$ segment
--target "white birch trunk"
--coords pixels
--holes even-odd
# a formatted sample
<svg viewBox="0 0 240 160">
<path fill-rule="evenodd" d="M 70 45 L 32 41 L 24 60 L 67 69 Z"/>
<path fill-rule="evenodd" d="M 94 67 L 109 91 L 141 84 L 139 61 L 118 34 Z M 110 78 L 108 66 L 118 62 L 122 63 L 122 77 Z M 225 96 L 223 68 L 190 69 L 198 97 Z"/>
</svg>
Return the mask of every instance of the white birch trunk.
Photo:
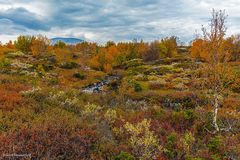
<svg viewBox="0 0 240 160">
<path fill-rule="evenodd" d="M 217 119 L 219 106 L 219 98 L 218 94 L 214 94 L 214 109 L 213 120 L 213 124 L 217 132 L 219 131 L 219 127 L 217 123 Z"/>
</svg>

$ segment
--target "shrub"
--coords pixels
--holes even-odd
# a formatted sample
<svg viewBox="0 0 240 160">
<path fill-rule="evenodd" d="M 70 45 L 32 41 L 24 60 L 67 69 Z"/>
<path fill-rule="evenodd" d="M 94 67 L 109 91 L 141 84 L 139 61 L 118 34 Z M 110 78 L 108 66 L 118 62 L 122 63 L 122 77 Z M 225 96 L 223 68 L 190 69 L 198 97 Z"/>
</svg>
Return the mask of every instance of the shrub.
<svg viewBox="0 0 240 160">
<path fill-rule="evenodd" d="M 202 103 L 203 103 L 201 99 L 197 96 L 197 94 L 190 92 L 176 92 L 169 94 L 163 97 L 161 100 L 162 103 L 165 107 L 174 109 L 178 110 L 179 109 L 189 109 L 194 108 L 198 105 Z"/>
<path fill-rule="evenodd" d="M 81 108 L 79 105 L 80 101 L 78 97 L 77 98 L 78 92 L 75 90 L 68 90 L 66 91 L 50 92 L 48 97 L 47 99 L 49 104 L 55 105 L 59 105 L 59 106 L 64 108 L 65 110 L 76 113 L 76 114 L 80 114 Z"/>
<path fill-rule="evenodd" d="M 153 159 L 156 155 L 160 149 L 160 148 L 157 137 L 154 133 L 154 132 L 150 130 L 150 120 L 144 119 L 143 121 L 136 124 L 132 124 L 128 122 L 124 125 L 124 128 L 126 131 L 130 136 L 128 140 L 130 145 L 133 149 L 133 151 L 134 155 L 140 159 L 144 160 L 145 159 Z"/>
<path fill-rule="evenodd" d="M 176 89 L 174 90 L 179 90 L 180 91 L 188 89 L 188 87 L 183 83 L 178 83 L 174 85 L 173 86 L 172 88 Z"/>
<path fill-rule="evenodd" d="M 22 154 L 31 153 L 31 159 L 70 159 L 68 160 L 77 159 L 91 159 L 91 155 L 93 152 L 95 142 L 96 143 L 97 139 L 95 131 L 90 129 L 86 130 L 82 129 L 77 131 L 73 129 L 67 128 L 58 128 L 50 126 L 42 126 L 44 127 L 29 129 L 31 128 L 21 128 L 18 132 L 12 133 L 8 135 L 0 135 L 0 154 L 2 155 L 7 153 L 12 154 Z"/>
<path fill-rule="evenodd" d="M 85 75 L 82 73 L 76 73 L 72 75 L 74 76 L 72 77 L 77 78 L 82 80 L 85 79 Z"/>
<path fill-rule="evenodd" d="M 18 83 L 14 83 L 16 84 L 4 84 L 0 85 L 0 109 L 12 110 L 13 109 L 17 107 L 20 107 L 25 105 L 27 101 L 22 96 L 20 92 L 21 91 L 26 90 L 27 88 L 26 86 Z"/>
<path fill-rule="evenodd" d="M 189 155 L 192 149 L 195 139 L 192 133 L 190 132 L 186 132 L 180 140 L 180 145 L 181 143 L 183 152 L 187 153 L 187 155 Z"/>
<path fill-rule="evenodd" d="M 172 72 L 174 68 L 172 65 L 160 65 L 162 66 L 154 67 L 152 68 L 152 72 L 153 72 L 159 75 L 163 75 L 168 73 L 172 73 Z"/>
<path fill-rule="evenodd" d="M 167 83 L 164 79 L 159 79 L 156 81 L 150 81 L 149 84 L 149 89 L 161 89 L 165 87 Z"/>
<path fill-rule="evenodd" d="M 124 63 L 126 64 L 123 64 L 127 67 L 126 68 L 132 67 L 136 67 L 142 65 L 143 65 L 143 63 L 141 59 L 133 59 L 131 60 Z"/>
<path fill-rule="evenodd" d="M 116 156 L 115 160 L 135 160 L 134 156 L 126 152 L 122 152 L 117 156 Z"/>
<path fill-rule="evenodd" d="M 184 118 L 187 120 L 193 120 L 196 116 L 194 110 L 190 109 L 186 110 L 184 112 Z"/>
<path fill-rule="evenodd" d="M 60 67 L 64 69 L 73 69 L 78 67 L 79 65 L 77 63 L 73 62 L 66 62 L 60 65 Z"/>
<path fill-rule="evenodd" d="M 142 88 L 140 84 L 138 83 L 134 83 L 134 90 L 135 92 L 139 92 L 142 91 Z"/>
<path fill-rule="evenodd" d="M 10 66 L 11 65 L 11 61 L 8 59 L 6 58 L 0 61 L 0 68 L 4 68 Z"/>
<path fill-rule="evenodd" d="M 84 110 L 82 111 L 82 115 L 85 116 L 90 117 L 88 116 L 92 117 L 95 117 L 98 112 L 99 114 L 99 111 L 103 108 L 101 106 L 93 104 L 88 104 L 84 106 Z"/>
<path fill-rule="evenodd" d="M 164 152 L 167 156 L 167 157 L 171 159 L 175 159 L 177 155 L 177 152 L 175 148 L 176 146 L 175 147 L 176 140 L 177 138 L 176 133 L 172 133 L 167 137 L 167 142 L 165 150 L 164 148 Z"/>
<path fill-rule="evenodd" d="M 110 124 L 114 123 L 117 117 L 117 112 L 116 111 L 112 109 L 108 109 L 104 115 L 104 116 Z"/>
<path fill-rule="evenodd" d="M 216 137 L 211 138 L 208 143 L 207 145 L 210 151 L 215 153 L 219 151 L 220 144 L 221 140 L 220 142 L 220 137 L 216 136 Z"/>
</svg>

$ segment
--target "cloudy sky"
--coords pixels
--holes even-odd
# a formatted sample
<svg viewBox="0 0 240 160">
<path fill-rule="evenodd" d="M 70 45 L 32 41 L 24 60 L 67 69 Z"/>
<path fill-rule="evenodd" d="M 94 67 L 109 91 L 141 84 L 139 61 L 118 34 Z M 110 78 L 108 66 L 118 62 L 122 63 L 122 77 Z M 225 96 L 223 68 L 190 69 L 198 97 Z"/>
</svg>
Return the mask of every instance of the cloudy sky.
<svg viewBox="0 0 240 160">
<path fill-rule="evenodd" d="M 50 38 L 57 37 L 74 37 L 96 42 L 103 43 L 109 40 L 120 41 L 127 41 L 135 39 L 142 39 L 147 41 L 173 35 L 178 36 L 181 41 L 187 42 L 193 39 L 196 33 L 201 33 L 200 29 L 202 24 L 207 26 L 212 8 L 219 9 L 225 9 L 229 16 L 227 21 L 228 31 L 228 35 L 240 33 L 240 0 L 0 0 L 0 41 L 4 43 L 9 40 L 14 39 L 19 35 L 31 34 L 32 35 L 43 34 Z"/>
</svg>

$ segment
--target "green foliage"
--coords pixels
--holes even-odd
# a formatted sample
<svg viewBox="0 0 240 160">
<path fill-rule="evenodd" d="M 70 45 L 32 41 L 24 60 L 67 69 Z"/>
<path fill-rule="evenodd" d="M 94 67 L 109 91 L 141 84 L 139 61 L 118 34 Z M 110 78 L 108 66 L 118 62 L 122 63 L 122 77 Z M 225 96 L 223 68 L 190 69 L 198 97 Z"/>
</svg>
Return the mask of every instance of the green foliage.
<svg viewBox="0 0 240 160">
<path fill-rule="evenodd" d="M 194 110 L 190 109 L 186 110 L 184 112 L 184 118 L 188 120 L 194 120 L 195 116 L 195 114 Z"/>
<path fill-rule="evenodd" d="M 32 36 L 19 36 L 15 42 L 14 43 L 14 47 L 15 45 L 16 49 L 26 54 L 29 54 L 31 52 L 31 48 L 32 42 L 34 39 L 34 37 Z"/>
<path fill-rule="evenodd" d="M 134 83 L 134 90 L 135 92 L 139 92 L 142 91 L 142 88 L 140 84 L 138 83 Z"/>
<path fill-rule="evenodd" d="M 208 143 L 207 145 L 210 151 L 215 153 L 219 151 L 219 147 L 220 147 L 221 140 L 219 136 L 217 136 L 212 138 L 211 138 Z"/>
<path fill-rule="evenodd" d="M 44 68 L 42 64 L 38 64 L 36 68 L 37 73 L 41 76 L 45 75 L 45 73 L 46 73 Z"/>
<path fill-rule="evenodd" d="M 73 76 L 75 78 L 81 79 L 81 80 L 85 79 L 85 75 L 82 73 L 74 73 Z"/>
<path fill-rule="evenodd" d="M 6 58 L 0 61 L 0 68 L 5 68 L 10 66 L 11 65 L 11 61 L 8 59 Z"/>
<path fill-rule="evenodd" d="M 125 152 L 121 152 L 118 156 L 115 157 L 115 160 L 135 160 L 134 156 L 129 153 Z"/>
<path fill-rule="evenodd" d="M 160 149 L 159 143 L 157 138 L 153 131 L 150 130 L 150 120 L 144 119 L 143 121 L 136 124 L 132 124 L 127 122 L 124 126 L 125 130 L 130 134 L 129 143 L 130 145 L 133 149 L 137 158 L 138 156 L 140 160 L 150 159 L 154 157 L 155 155 Z"/>
<path fill-rule="evenodd" d="M 160 47 L 160 56 L 163 57 L 173 57 L 177 55 L 177 37 L 171 36 L 173 37 L 166 38 L 161 40 Z"/>
<path fill-rule="evenodd" d="M 136 67 L 142 65 L 143 65 L 143 63 L 141 59 L 131 59 L 133 60 L 126 61 L 124 65 L 125 66 L 127 67 L 125 68 Z"/>
<path fill-rule="evenodd" d="M 167 137 L 167 141 L 166 148 L 165 147 L 164 152 L 167 156 L 168 157 L 172 159 L 173 159 L 177 156 L 177 152 L 175 148 L 175 144 L 177 139 L 177 137 L 176 133 L 172 133 Z"/>
<path fill-rule="evenodd" d="M 222 160 L 221 156 L 217 154 L 215 154 L 210 157 L 214 160 Z"/>
<path fill-rule="evenodd" d="M 59 41 L 53 46 L 60 48 L 65 48 L 66 47 L 66 43 L 62 42 L 64 41 Z"/>
<path fill-rule="evenodd" d="M 60 65 L 60 67 L 64 69 L 73 69 L 78 67 L 79 66 L 78 63 L 74 62 L 66 62 Z"/>
</svg>

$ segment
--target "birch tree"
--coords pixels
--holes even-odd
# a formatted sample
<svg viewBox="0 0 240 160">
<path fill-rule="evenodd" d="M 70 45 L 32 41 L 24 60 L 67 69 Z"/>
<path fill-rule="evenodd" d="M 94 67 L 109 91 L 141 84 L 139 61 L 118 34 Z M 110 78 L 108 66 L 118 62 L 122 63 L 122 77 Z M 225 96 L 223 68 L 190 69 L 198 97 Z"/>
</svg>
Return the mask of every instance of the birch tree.
<svg viewBox="0 0 240 160">
<path fill-rule="evenodd" d="M 206 62 L 203 66 L 203 71 L 205 86 L 208 92 L 207 94 L 211 96 L 210 97 L 211 104 L 213 108 L 213 120 L 212 122 L 216 132 L 222 131 L 218 123 L 218 112 L 225 94 L 228 88 L 234 81 L 234 76 L 233 72 L 227 63 L 230 59 L 229 50 L 225 48 L 224 42 L 224 38 L 226 34 L 227 28 L 225 24 L 227 16 L 223 10 L 217 11 L 213 10 L 212 13 L 212 17 L 210 23 L 208 27 L 202 27 L 204 43 L 204 48 L 207 54 Z"/>
</svg>

